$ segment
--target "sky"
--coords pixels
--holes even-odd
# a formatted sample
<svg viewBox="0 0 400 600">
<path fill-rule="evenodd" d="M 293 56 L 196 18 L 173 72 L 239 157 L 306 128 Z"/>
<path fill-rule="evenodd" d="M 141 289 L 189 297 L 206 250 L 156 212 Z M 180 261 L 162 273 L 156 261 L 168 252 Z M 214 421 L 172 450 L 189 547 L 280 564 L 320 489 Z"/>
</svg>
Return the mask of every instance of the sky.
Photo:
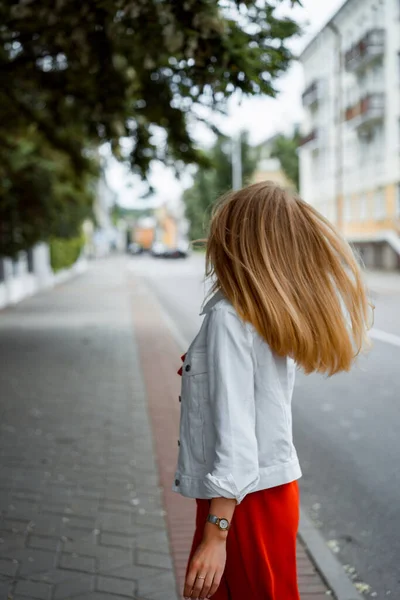
<svg viewBox="0 0 400 600">
<path fill-rule="evenodd" d="M 247 98 L 240 105 L 235 97 L 228 103 L 228 116 L 218 118 L 218 124 L 223 132 L 228 135 L 234 135 L 241 130 L 247 130 L 250 135 L 250 143 L 257 144 L 278 132 L 290 132 L 296 123 L 300 123 L 302 118 L 301 95 L 303 87 L 303 76 L 301 64 L 295 62 L 285 75 L 278 81 L 279 94 L 276 99 L 265 97 Z M 160 165 L 155 165 L 152 169 L 150 180 L 155 190 L 155 195 L 152 199 L 140 200 L 145 190 L 139 179 L 132 177 L 122 165 L 111 159 L 107 171 L 107 179 L 110 186 L 117 194 L 119 204 L 126 207 L 139 208 L 159 205 L 170 199 L 181 195 L 183 188 L 189 186 L 191 180 L 189 174 L 180 181 L 176 179 L 172 170 Z M 302 24 L 305 32 L 301 37 L 292 43 L 292 50 L 298 54 L 310 40 L 344 3 L 344 0 L 302 0 L 303 7 L 290 9 L 295 19 Z M 193 132 L 197 143 L 209 146 L 212 142 L 212 135 L 202 125 Z"/>
</svg>

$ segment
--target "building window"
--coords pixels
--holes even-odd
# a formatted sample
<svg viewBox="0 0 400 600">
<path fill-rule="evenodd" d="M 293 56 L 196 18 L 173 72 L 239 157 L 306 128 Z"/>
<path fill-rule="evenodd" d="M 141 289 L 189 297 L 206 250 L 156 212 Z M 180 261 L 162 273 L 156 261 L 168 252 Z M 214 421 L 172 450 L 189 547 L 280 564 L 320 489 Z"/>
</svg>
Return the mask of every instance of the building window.
<svg viewBox="0 0 400 600">
<path fill-rule="evenodd" d="M 386 216 L 386 205 L 385 192 L 383 188 L 379 188 L 374 192 L 375 218 L 378 220 L 384 219 Z"/>
<path fill-rule="evenodd" d="M 368 214 L 367 205 L 367 195 L 368 194 L 364 193 L 360 195 L 360 220 L 363 221 L 367 219 L 367 212 Z"/>
</svg>

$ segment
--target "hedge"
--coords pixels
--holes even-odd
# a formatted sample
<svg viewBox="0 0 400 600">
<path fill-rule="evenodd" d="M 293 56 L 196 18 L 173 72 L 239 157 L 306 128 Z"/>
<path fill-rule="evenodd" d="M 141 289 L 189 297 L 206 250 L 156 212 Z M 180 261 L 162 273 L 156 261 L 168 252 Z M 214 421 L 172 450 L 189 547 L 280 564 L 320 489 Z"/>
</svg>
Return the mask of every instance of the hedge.
<svg viewBox="0 0 400 600">
<path fill-rule="evenodd" d="M 54 238 L 50 241 L 50 254 L 51 266 L 54 272 L 56 272 L 62 269 L 72 266 L 78 259 L 85 244 L 85 239 L 83 235 L 77 237 L 68 239 Z"/>
</svg>

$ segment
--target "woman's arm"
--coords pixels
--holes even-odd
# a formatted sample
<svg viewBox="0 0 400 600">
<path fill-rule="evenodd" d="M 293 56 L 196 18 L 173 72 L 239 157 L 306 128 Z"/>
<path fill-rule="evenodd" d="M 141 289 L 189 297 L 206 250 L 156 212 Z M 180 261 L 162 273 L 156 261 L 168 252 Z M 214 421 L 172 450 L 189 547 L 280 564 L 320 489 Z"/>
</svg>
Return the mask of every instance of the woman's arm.
<svg viewBox="0 0 400 600">
<path fill-rule="evenodd" d="M 219 497 L 236 499 L 238 505 L 247 494 L 255 489 L 259 481 L 258 448 L 256 433 L 256 425 L 254 389 L 255 362 L 253 356 L 253 335 L 249 327 L 237 315 L 231 307 L 218 306 L 208 315 L 207 342 L 207 356 L 209 395 L 209 403 L 215 438 L 214 455 L 210 470 L 204 478 L 204 484 L 209 498 Z"/>
<path fill-rule="evenodd" d="M 214 456 L 209 472 L 205 475 L 204 484 L 208 496 L 211 500 L 210 513 L 218 517 L 231 521 L 236 505 L 240 503 L 247 494 L 255 489 L 259 480 L 258 451 L 255 424 L 253 337 L 246 326 L 232 309 L 226 307 L 221 309 L 215 308 L 208 317 L 207 342 L 207 359 L 208 367 L 209 399 L 215 436 Z M 184 597 L 193 599 L 210 597 L 217 590 L 225 567 L 226 557 L 226 540 L 229 533 L 220 530 L 215 524 L 205 523 L 202 542 L 197 549 L 190 564 L 184 590 Z"/>
<path fill-rule="evenodd" d="M 226 542 L 229 531 L 223 531 L 216 525 L 212 523 L 206 522 L 204 528 L 203 538 L 195 553 L 189 566 L 184 589 L 184 598 L 199 599 L 209 598 L 217 591 L 225 568 L 226 558 Z M 236 505 L 236 500 L 227 498 L 218 497 L 211 500 L 209 513 L 220 518 L 225 518 L 231 523 Z"/>
</svg>

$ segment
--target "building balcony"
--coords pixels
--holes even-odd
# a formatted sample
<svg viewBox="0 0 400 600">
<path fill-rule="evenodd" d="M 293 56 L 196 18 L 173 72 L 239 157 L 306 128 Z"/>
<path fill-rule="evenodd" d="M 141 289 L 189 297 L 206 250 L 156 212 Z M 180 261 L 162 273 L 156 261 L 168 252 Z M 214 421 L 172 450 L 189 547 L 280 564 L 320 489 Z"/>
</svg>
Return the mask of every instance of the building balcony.
<svg viewBox="0 0 400 600">
<path fill-rule="evenodd" d="M 383 119 L 385 115 L 385 94 L 381 93 L 371 93 L 360 99 L 360 101 L 346 109 L 345 114 L 345 121 L 351 123 L 355 128 L 360 130 L 367 129 Z"/>
<path fill-rule="evenodd" d="M 365 35 L 345 53 L 345 67 L 348 72 L 356 72 L 364 68 L 369 64 L 384 54 L 385 46 L 385 30 L 376 28 L 369 31 Z"/>
<path fill-rule="evenodd" d="M 305 147 L 305 146 L 314 148 L 318 147 L 319 139 L 320 138 L 319 131 L 317 128 L 315 128 L 300 138 L 299 147 Z"/>
<path fill-rule="evenodd" d="M 310 108 L 314 107 L 318 104 L 321 99 L 321 94 L 322 84 L 320 80 L 314 80 L 305 90 L 302 95 L 303 106 Z"/>
</svg>

